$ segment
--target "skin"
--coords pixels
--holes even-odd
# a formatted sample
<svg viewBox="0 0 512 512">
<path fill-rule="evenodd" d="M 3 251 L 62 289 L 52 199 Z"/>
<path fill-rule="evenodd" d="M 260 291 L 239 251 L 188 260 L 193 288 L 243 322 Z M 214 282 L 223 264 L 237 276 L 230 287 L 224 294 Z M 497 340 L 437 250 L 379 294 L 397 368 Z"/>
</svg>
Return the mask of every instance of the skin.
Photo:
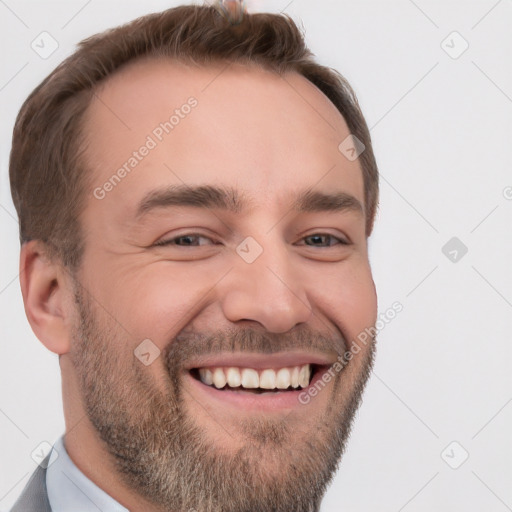
<svg viewBox="0 0 512 512">
<path fill-rule="evenodd" d="M 308 405 L 270 412 L 239 411 L 210 403 L 185 377 L 187 362 L 212 352 L 212 338 L 220 350 L 231 351 L 230 341 L 241 352 L 315 352 L 334 362 L 357 335 L 375 324 L 377 301 L 368 258 L 364 211 L 295 213 L 290 202 L 303 189 L 348 193 L 364 204 L 362 172 L 358 161 L 350 162 L 337 149 L 349 133 L 346 123 L 332 103 L 313 85 L 294 72 L 280 77 L 259 68 L 232 64 L 199 68 L 161 60 L 143 60 L 125 67 L 103 85 L 89 107 L 84 126 L 92 185 L 81 220 L 86 232 L 84 260 L 75 277 L 45 256 L 44 246 L 35 241 L 22 246 L 21 281 L 26 313 L 35 333 L 48 349 L 60 355 L 66 428 L 65 447 L 73 461 L 85 475 L 131 511 L 190 510 L 220 510 L 265 510 L 264 503 L 274 503 L 273 510 L 315 510 L 340 457 L 372 363 L 374 342 L 364 347 Z M 192 207 L 159 208 L 136 221 L 137 203 L 152 189 L 186 183 L 234 186 L 251 204 L 243 213 Z M 199 103 L 103 200 L 96 199 L 91 191 L 105 183 L 158 126 L 193 95 Z M 178 459 L 185 475 L 190 459 L 206 476 L 191 479 L 170 491 L 170 476 Z M 143 366 L 132 353 L 148 337 L 162 352 L 150 366 Z M 235 250 L 248 235 L 256 239 L 264 252 L 250 265 Z M 200 245 L 154 247 L 154 242 L 188 234 L 201 234 Z M 143 483 L 144 464 L 135 458 L 142 453 L 154 457 L 154 481 Z M 338 244 L 335 237 L 306 246 L 305 236 L 324 233 L 350 242 Z M 125 442 L 145 432 L 146 442 L 129 452 Z M 173 440 L 180 438 L 190 451 L 179 451 Z M 113 417 L 114 433 L 106 428 L 105 417 Z M 119 455 L 134 459 L 123 467 Z M 130 474 L 129 467 L 139 467 L 141 474 Z M 203 461 L 219 466 L 210 472 Z M 231 483 L 224 491 L 220 484 L 225 480 Z M 120 426 L 127 425 L 124 442 Z M 206 449 L 194 448 L 202 441 Z"/>
</svg>

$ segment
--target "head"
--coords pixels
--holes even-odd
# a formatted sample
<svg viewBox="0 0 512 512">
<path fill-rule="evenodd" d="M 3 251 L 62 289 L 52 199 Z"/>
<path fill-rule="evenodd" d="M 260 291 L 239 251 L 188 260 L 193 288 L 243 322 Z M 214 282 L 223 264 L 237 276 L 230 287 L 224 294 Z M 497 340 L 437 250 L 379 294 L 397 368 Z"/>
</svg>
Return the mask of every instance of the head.
<svg viewBox="0 0 512 512">
<path fill-rule="evenodd" d="M 38 338 L 60 358 L 69 443 L 87 440 L 115 478 L 137 502 L 156 510 L 270 510 L 315 511 L 340 459 L 373 362 L 375 339 L 365 340 L 353 354 L 349 349 L 376 320 L 376 297 L 367 250 L 378 200 L 378 175 L 368 130 L 351 87 L 337 72 L 317 64 L 292 20 L 284 15 L 246 14 L 237 23 L 213 7 L 185 6 L 148 16 L 88 39 L 28 97 L 16 121 L 10 164 L 12 195 L 20 220 L 22 293 L 28 318 Z M 344 150 L 356 137 L 365 147 L 356 159 Z"/>
</svg>

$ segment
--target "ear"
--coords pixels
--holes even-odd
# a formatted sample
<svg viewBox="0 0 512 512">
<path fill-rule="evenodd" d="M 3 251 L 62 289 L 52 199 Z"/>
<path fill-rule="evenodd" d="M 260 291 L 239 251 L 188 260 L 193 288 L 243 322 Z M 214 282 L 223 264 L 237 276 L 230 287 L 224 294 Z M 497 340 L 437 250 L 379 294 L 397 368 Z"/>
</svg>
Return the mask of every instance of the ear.
<svg viewBox="0 0 512 512">
<path fill-rule="evenodd" d="M 72 306 L 72 293 L 71 280 L 67 273 L 60 264 L 50 260 L 41 241 L 33 240 L 23 244 L 20 257 L 20 281 L 26 316 L 37 338 L 51 351 L 59 355 L 67 353 L 70 348 L 70 333 Z"/>
</svg>

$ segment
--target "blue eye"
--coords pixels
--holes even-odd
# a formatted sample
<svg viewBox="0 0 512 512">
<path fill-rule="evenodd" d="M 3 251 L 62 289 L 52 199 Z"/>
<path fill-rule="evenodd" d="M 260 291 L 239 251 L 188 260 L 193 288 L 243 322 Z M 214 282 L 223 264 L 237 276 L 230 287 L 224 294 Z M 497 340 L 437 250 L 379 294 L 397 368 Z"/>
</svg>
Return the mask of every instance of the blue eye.
<svg viewBox="0 0 512 512">
<path fill-rule="evenodd" d="M 158 246 L 196 247 L 207 245 L 216 245 L 217 243 L 210 238 L 199 234 L 190 233 L 176 237 L 159 241 L 153 245 Z M 324 248 L 331 247 L 335 245 L 351 245 L 348 241 L 330 234 L 317 233 L 301 238 L 306 243 L 298 245 L 306 245 L 310 247 L 315 247 Z M 211 244 L 201 243 L 200 240 L 207 240 L 213 243 Z"/>
<path fill-rule="evenodd" d="M 318 234 L 309 235 L 303 238 L 303 240 L 313 240 L 321 243 L 322 240 L 329 239 L 336 242 L 333 244 L 329 243 L 326 245 L 319 245 L 315 243 L 310 244 L 306 243 L 306 245 L 316 247 L 330 247 L 337 244 L 344 245 L 350 245 L 347 241 L 333 235 L 329 234 L 325 234 L 317 233 Z"/>
<path fill-rule="evenodd" d="M 161 246 L 174 245 L 181 247 L 193 247 L 203 245 L 203 244 L 198 243 L 199 239 L 212 240 L 209 238 L 201 235 L 195 234 L 184 234 L 186 235 L 181 235 L 177 237 L 157 242 L 153 245 L 157 246 Z M 184 244 L 178 243 L 180 241 L 184 241 Z"/>
</svg>

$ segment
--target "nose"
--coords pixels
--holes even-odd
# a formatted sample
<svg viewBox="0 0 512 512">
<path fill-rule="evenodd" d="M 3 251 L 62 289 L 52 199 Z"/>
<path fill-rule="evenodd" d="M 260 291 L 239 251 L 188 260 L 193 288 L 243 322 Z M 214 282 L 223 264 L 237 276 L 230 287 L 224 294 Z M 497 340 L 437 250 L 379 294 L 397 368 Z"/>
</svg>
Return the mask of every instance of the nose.
<svg viewBox="0 0 512 512">
<path fill-rule="evenodd" d="M 234 267 L 222 281 L 219 291 L 221 295 L 221 304 L 225 316 L 230 322 L 249 321 L 257 322 L 270 332 L 281 333 L 287 332 L 299 324 L 307 322 L 311 318 L 312 310 L 300 272 L 285 244 L 278 245 L 274 243 L 272 248 L 265 246 L 262 253 L 250 263 L 238 254 L 234 254 Z"/>
</svg>

